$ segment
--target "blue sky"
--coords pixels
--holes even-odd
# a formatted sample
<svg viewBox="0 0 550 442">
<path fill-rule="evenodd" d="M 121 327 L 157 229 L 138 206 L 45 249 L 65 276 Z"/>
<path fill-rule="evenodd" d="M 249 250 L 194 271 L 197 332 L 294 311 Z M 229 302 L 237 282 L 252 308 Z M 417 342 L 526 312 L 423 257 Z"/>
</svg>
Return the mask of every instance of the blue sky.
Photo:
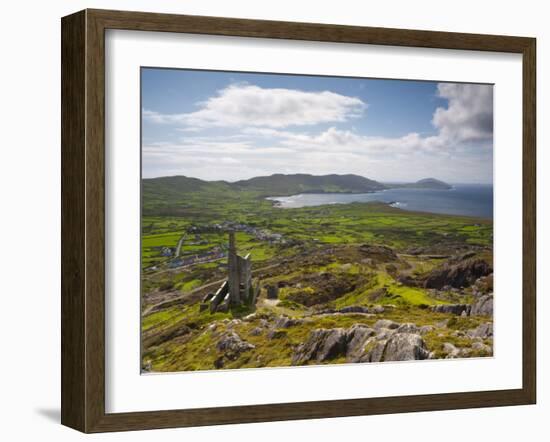
<svg viewBox="0 0 550 442">
<path fill-rule="evenodd" d="M 230 181 L 275 173 L 354 173 L 381 181 L 412 181 L 431 176 L 451 182 L 492 182 L 492 139 L 493 99 L 492 86 L 413 81 L 186 70 L 142 68 L 142 125 L 143 177 L 183 175 L 212 180 L 224 179 Z"/>
</svg>

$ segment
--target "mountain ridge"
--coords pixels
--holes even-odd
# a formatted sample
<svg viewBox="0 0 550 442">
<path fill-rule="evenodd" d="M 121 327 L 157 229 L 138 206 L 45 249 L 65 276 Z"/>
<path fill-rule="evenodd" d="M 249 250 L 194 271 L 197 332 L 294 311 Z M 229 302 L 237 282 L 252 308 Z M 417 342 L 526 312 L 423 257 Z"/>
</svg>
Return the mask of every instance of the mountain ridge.
<svg viewBox="0 0 550 442">
<path fill-rule="evenodd" d="M 427 189 L 430 184 L 436 186 L 432 181 L 398 185 L 386 184 L 357 175 L 351 174 L 339 175 L 335 174 L 323 175 L 297 174 L 274 174 L 269 176 L 260 176 L 234 182 L 220 180 L 214 181 L 208 181 L 181 175 L 167 177 L 147 178 L 142 178 L 142 213 L 171 214 L 181 215 L 193 205 L 191 201 L 200 201 L 206 206 L 211 203 L 215 208 L 218 201 L 232 201 L 236 204 L 242 204 L 244 194 L 250 196 L 247 201 L 260 200 L 267 197 L 289 196 L 306 193 L 368 193 L 395 188 L 411 187 Z M 433 188 L 452 188 L 445 183 L 441 182 L 445 187 L 438 186 Z"/>
<path fill-rule="evenodd" d="M 147 185 L 154 184 L 160 187 L 168 187 L 170 191 L 183 192 L 206 190 L 210 188 L 217 188 L 217 190 L 245 190 L 263 193 L 267 192 L 271 196 L 278 196 L 301 193 L 365 193 L 394 188 L 450 189 L 452 186 L 440 180 L 433 178 L 425 178 L 412 183 L 384 183 L 354 174 L 338 174 L 316 175 L 302 173 L 292 174 L 285 174 L 278 173 L 270 175 L 258 176 L 233 182 L 222 180 L 209 181 L 180 175 L 152 178 L 144 178 L 143 182 Z"/>
</svg>

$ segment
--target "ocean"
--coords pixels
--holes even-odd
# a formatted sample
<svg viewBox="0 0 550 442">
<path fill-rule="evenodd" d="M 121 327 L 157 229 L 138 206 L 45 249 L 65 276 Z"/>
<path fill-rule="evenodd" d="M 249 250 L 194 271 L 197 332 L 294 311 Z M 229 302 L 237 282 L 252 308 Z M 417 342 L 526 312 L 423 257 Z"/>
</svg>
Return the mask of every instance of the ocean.
<svg viewBox="0 0 550 442">
<path fill-rule="evenodd" d="M 416 211 L 487 218 L 493 218 L 493 186 L 476 184 L 457 184 L 450 190 L 414 189 L 391 189 L 369 193 L 354 194 L 332 193 L 314 194 L 307 193 L 280 197 L 276 196 L 266 198 L 278 203 L 280 208 L 296 208 L 329 204 L 342 204 L 356 202 L 378 201 L 388 203 L 403 210 Z"/>
</svg>

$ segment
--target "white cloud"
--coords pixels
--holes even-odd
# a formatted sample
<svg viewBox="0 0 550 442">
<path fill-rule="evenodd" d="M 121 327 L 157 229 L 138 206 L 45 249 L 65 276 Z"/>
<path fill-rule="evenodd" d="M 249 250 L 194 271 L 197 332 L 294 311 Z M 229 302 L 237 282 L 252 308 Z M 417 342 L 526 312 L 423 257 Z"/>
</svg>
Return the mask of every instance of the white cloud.
<svg viewBox="0 0 550 442">
<path fill-rule="evenodd" d="M 438 95 L 448 100 L 447 108 L 437 108 L 433 116 L 432 122 L 439 131 L 440 136 L 447 140 L 457 142 L 482 141 L 492 139 L 493 131 L 493 88 L 488 85 L 483 85 L 448 83 L 440 83 L 438 87 Z"/>
<path fill-rule="evenodd" d="M 178 114 L 162 114 L 149 110 L 143 110 L 143 117 L 155 123 L 179 124 L 191 127 L 239 127 L 243 126 L 280 128 L 292 126 L 312 125 L 330 122 L 343 122 L 362 115 L 367 106 L 362 100 L 328 91 L 312 92 L 279 88 L 262 88 L 257 86 L 244 84 L 230 86 L 219 91 L 218 94 L 199 104 L 200 109 L 194 112 Z"/>
<path fill-rule="evenodd" d="M 415 154 L 422 152 L 436 155 L 460 152 L 465 152 L 473 146 L 478 149 L 492 147 L 493 125 L 493 90 L 491 86 L 486 85 L 439 83 L 437 92 L 440 97 L 448 100 L 447 108 L 439 107 L 434 112 L 432 122 L 437 131 L 436 135 L 424 136 L 413 132 L 400 137 L 374 137 L 332 127 L 316 135 L 263 128 L 247 128 L 246 133 L 269 137 L 279 137 L 284 146 L 314 150 L 337 150 L 341 152 L 353 152 L 373 155 L 384 153 L 396 155 L 404 153 Z"/>
<path fill-rule="evenodd" d="M 354 130 L 345 130 L 334 126 L 320 132 L 295 128 L 289 129 L 290 120 L 281 107 L 279 94 L 261 93 L 256 106 L 249 103 L 250 97 L 242 100 L 247 105 L 226 118 L 223 124 L 238 126 L 225 134 L 210 134 L 202 136 L 185 136 L 180 142 L 144 145 L 143 151 L 144 177 L 180 174 L 211 180 L 219 179 L 234 180 L 275 173 L 354 173 L 382 181 L 407 181 L 435 175 L 453 182 L 490 181 L 492 176 L 492 86 L 450 84 L 439 84 L 438 95 L 448 100 L 448 107 L 435 109 L 432 121 L 437 131 L 434 135 L 425 136 L 414 132 L 398 137 L 367 136 Z M 188 122 L 191 117 L 195 124 L 210 124 L 210 119 L 225 108 L 217 102 L 207 105 L 226 94 L 227 89 L 250 89 L 256 86 L 229 87 L 210 100 L 197 112 L 176 117 L 149 113 L 148 118 L 162 122 L 167 118 L 174 118 L 173 122 Z M 314 112 L 317 119 L 321 118 L 322 109 L 301 109 L 301 100 L 286 100 L 295 122 L 313 121 L 314 117 L 304 115 L 309 111 Z M 320 99 L 327 93 L 310 93 L 280 89 L 258 89 L 262 91 L 284 91 L 296 99 L 302 93 L 312 100 Z M 324 112 L 332 118 L 350 118 L 353 113 Z M 259 115 L 244 120 L 244 107 Z M 267 96 L 272 97 L 276 103 L 271 103 Z M 343 98 L 349 97 L 328 93 Z"/>
<path fill-rule="evenodd" d="M 356 153 L 354 154 L 375 155 L 384 154 L 395 155 L 401 153 L 415 153 L 416 151 L 435 152 L 442 146 L 442 141 L 437 137 L 423 137 L 416 133 L 412 133 L 399 137 L 373 137 L 362 135 L 352 131 L 339 129 L 331 127 L 321 133 L 314 135 L 269 129 L 247 130 L 247 133 L 270 138 L 278 138 L 280 144 L 290 149 L 298 151 L 317 152 Z"/>
</svg>

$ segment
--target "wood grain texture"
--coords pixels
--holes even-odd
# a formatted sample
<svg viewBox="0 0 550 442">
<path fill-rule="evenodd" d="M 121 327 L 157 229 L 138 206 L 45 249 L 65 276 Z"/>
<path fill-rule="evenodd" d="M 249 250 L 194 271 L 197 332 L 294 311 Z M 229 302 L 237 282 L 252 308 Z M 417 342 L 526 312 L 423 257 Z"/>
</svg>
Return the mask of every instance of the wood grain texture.
<svg viewBox="0 0 550 442">
<path fill-rule="evenodd" d="M 536 245 L 536 107 L 536 41 L 532 38 L 524 48 L 523 55 L 523 313 L 523 388 L 533 404 L 536 402 Z"/>
<path fill-rule="evenodd" d="M 85 383 L 84 379 L 86 350 L 85 343 L 85 263 L 86 255 L 84 243 L 85 237 L 85 197 L 84 190 L 85 160 L 84 156 L 85 148 L 85 54 L 82 49 L 85 41 L 85 12 L 79 12 L 63 19 L 62 34 L 62 119 L 62 128 L 61 133 L 62 147 L 61 168 L 62 172 L 61 183 L 62 198 L 61 203 L 62 260 L 61 273 L 62 278 L 61 317 L 62 321 L 61 352 L 62 397 L 61 420 L 63 424 L 79 429 L 85 428 Z"/>
<path fill-rule="evenodd" d="M 528 404 L 536 401 L 536 256 L 535 252 L 536 240 L 536 161 L 535 40 L 531 38 L 314 24 L 96 10 L 86 10 L 64 18 L 62 22 L 62 352 L 62 423 L 84 432 L 115 431 L 315 418 Z M 119 29 L 317 41 L 521 53 L 523 59 L 523 388 L 511 390 L 311 402 L 112 414 L 105 414 L 105 130 L 105 60 L 104 35 L 106 29 Z"/>
</svg>

